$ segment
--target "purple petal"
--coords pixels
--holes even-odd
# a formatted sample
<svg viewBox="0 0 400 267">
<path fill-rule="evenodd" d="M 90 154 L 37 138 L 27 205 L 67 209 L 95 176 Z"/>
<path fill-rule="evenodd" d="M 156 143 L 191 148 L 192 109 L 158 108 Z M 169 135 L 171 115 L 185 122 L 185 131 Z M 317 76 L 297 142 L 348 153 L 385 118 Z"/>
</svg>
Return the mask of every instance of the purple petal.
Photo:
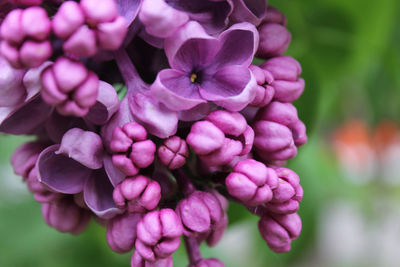
<svg viewBox="0 0 400 267">
<path fill-rule="evenodd" d="M 144 0 L 139 14 L 139 18 L 142 23 L 145 27 L 145 31 L 149 34 L 155 37 L 160 38 L 164 38 L 168 37 L 176 31 L 180 27 L 186 23 L 189 19 L 188 15 L 184 12 L 178 10 L 170 6 L 163 0 Z"/>
<path fill-rule="evenodd" d="M 231 19 L 238 22 L 244 21 L 248 21 L 257 26 L 265 16 L 266 14 L 267 9 L 267 5 L 265 0 L 232 0 L 234 4 L 234 11 L 232 12 Z"/>
<path fill-rule="evenodd" d="M 84 199 L 86 204 L 95 214 L 101 218 L 105 219 L 109 219 L 113 217 L 118 214 L 121 214 L 123 211 L 117 208 L 115 204 L 112 196 L 114 188 L 109 179 L 104 169 L 99 169 L 101 170 L 93 171 L 91 176 L 86 182 L 84 188 Z"/>
<path fill-rule="evenodd" d="M 178 114 L 179 120 L 184 121 L 196 121 L 200 120 L 206 116 L 211 112 L 213 105 L 210 103 L 204 103 L 200 104 L 191 109 L 187 110 L 180 111 Z"/>
<path fill-rule="evenodd" d="M 257 85 L 254 77 L 250 70 L 246 67 L 234 65 L 232 66 L 228 66 L 218 70 L 211 78 L 205 80 L 200 87 L 200 93 L 203 98 L 212 101 L 218 105 L 223 107 L 231 111 L 238 111 L 244 108 L 253 100 L 255 94 L 253 93 Z"/>
<path fill-rule="evenodd" d="M 42 71 L 53 63 L 48 61 L 36 68 L 29 69 L 26 73 L 23 78 L 23 84 L 26 89 L 27 95 L 26 99 L 29 99 L 38 93 L 39 93 L 42 88 L 41 75 Z"/>
<path fill-rule="evenodd" d="M 165 50 L 170 66 L 175 69 L 183 70 L 190 73 L 194 67 L 200 67 L 210 62 L 217 52 L 218 44 L 218 40 L 208 35 L 202 27 L 201 25 L 194 21 L 190 21 L 177 31 L 170 37 L 166 39 L 164 44 Z"/>
<path fill-rule="evenodd" d="M 0 108 L 0 132 L 18 135 L 25 134 L 31 134 L 35 132 L 46 121 L 52 110 L 52 107 L 43 102 L 43 101 L 39 95 L 37 95 L 27 102 L 17 107 L 12 109 L 8 108 Z M 25 123 L 21 123 L 22 120 Z"/>
<path fill-rule="evenodd" d="M 149 91 L 146 92 L 133 94 L 128 97 L 129 104 L 130 110 L 135 119 L 141 123 L 146 129 L 149 133 L 156 136 L 160 138 L 166 138 L 175 134 L 177 130 L 178 118 L 177 112 L 170 110 L 163 105 L 157 102 L 151 95 Z"/>
<path fill-rule="evenodd" d="M 6 59 L 0 56 L 0 107 L 8 107 L 17 105 L 24 101 L 26 92 L 24 87 L 22 85 L 22 81 L 25 71 L 15 69 L 11 67 Z"/>
<path fill-rule="evenodd" d="M 74 194 L 82 192 L 85 181 L 90 177 L 92 170 L 91 170 L 72 159 L 71 159 L 55 152 L 59 149 L 60 145 L 52 145 L 44 150 L 39 156 L 37 164 L 38 176 L 39 181 L 54 191 L 67 194 Z"/>
<path fill-rule="evenodd" d="M 167 3 L 173 7 L 179 10 L 185 11 L 189 16 L 191 20 L 198 21 L 205 29 L 208 33 L 213 34 L 217 33 L 227 26 L 228 22 L 228 17 L 232 10 L 232 4 L 230 1 L 222 0 L 197 0 L 193 1 L 181 0 L 166 0 Z"/>
<path fill-rule="evenodd" d="M 129 26 L 132 22 L 133 22 L 137 15 L 142 1 L 140 0 L 115 0 L 118 9 L 118 13 L 125 18 Z"/>
<path fill-rule="evenodd" d="M 110 181 L 114 187 L 124 180 L 126 176 L 125 174 L 121 172 L 118 168 L 116 168 L 112 162 L 112 159 L 110 155 L 106 154 L 103 159 L 104 168 L 110 180 Z"/>
<path fill-rule="evenodd" d="M 85 131 L 81 129 L 77 128 L 71 129 L 63 136 L 59 150 L 55 153 L 64 155 L 74 160 L 91 169 L 98 169 L 102 167 L 103 163 L 103 146 L 102 141 L 100 136 L 93 132 L 89 131 Z"/>
<path fill-rule="evenodd" d="M 93 123 L 97 125 L 102 125 L 106 123 L 119 108 L 119 101 L 118 96 L 113 86 L 105 82 L 100 81 L 98 95 L 97 99 L 96 104 L 89 109 L 89 113 L 85 117 L 86 119 Z"/>
<path fill-rule="evenodd" d="M 257 50 L 259 42 L 259 36 L 256 28 L 252 24 L 244 22 L 245 23 L 241 23 L 235 24 L 221 34 L 219 37 L 220 46 L 218 54 L 214 57 L 211 69 L 216 70 L 225 66 L 234 65 L 240 65 L 248 67 L 250 65 Z"/>
<path fill-rule="evenodd" d="M 172 69 L 164 69 L 158 74 L 155 82 L 151 85 L 151 90 L 158 99 L 168 108 L 175 111 L 186 110 L 190 109 L 202 103 L 207 102 L 200 97 L 198 90 L 198 85 L 191 83 L 189 75 L 183 72 Z"/>
<path fill-rule="evenodd" d="M 64 116 L 55 111 L 54 110 L 47 120 L 45 124 L 45 128 L 48 136 L 54 143 L 61 143 L 62 138 L 65 133 L 69 130 L 73 128 L 78 128 L 86 130 L 95 130 L 89 125 L 81 118 L 73 116 Z"/>
</svg>

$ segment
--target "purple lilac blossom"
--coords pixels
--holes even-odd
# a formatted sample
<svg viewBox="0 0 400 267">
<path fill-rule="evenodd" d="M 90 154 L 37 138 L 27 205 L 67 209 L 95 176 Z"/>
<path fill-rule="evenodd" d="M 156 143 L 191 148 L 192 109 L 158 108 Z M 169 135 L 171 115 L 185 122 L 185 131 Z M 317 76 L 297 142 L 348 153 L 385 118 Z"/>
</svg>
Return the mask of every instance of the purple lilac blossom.
<svg viewBox="0 0 400 267">
<path fill-rule="evenodd" d="M 191 21 L 186 24 L 170 37 L 165 40 L 165 50 L 171 69 L 162 70 L 157 76 L 156 81 L 152 84 L 151 89 L 158 98 L 169 108 L 173 110 L 188 110 L 210 101 L 229 110 L 236 111 L 243 109 L 254 97 L 252 93 L 256 85 L 255 79 L 248 67 L 254 55 L 258 42 L 258 34 L 253 25 L 246 23 L 235 24 L 216 38 L 209 36 L 198 23 Z"/>
<path fill-rule="evenodd" d="M 285 15 L 262 0 L 87 0 L 75 1 L 9 0 L 0 3 L 0 132 L 18 135 L 31 135 L 35 139 L 19 147 L 12 156 L 11 163 L 16 174 L 20 175 L 37 202 L 41 203 L 43 219 L 50 226 L 62 232 L 77 234 L 84 231 L 91 219 L 108 229 L 105 238 L 112 250 L 120 253 L 131 252 L 131 267 L 173 267 L 173 255 L 183 239 L 191 267 L 223 267 L 221 260 L 203 258 L 199 247 L 203 243 L 213 247 L 221 240 L 228 225 L 228 201 L 236 201 L 260 218 L 258 226 L 262 237 L 273 252 L 288 252 L 301 230 L 301 219 L 297 213 L 303 194 L 299 176 L 293 171 L 281 166 L 297 154 L 297 148 L 307 141 L 305 125 L 299 120 L 296 109 L 291 103 L 300 97 L 305 85 L 300 64 L 290 56 L 282 56 L 291 40 Z M 253 66 L 255 55 L 266 61 Z"/>
</svg>

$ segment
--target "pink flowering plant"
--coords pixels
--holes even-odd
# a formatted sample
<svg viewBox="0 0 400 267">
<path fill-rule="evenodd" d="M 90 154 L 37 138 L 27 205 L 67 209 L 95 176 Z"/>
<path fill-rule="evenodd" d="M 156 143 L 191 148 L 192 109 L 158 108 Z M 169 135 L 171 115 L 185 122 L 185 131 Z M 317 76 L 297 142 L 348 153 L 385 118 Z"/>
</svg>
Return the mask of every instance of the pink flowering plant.
<svg viewBox="0 0 400 267">
<path fill-rule="evenodd" d="M 42 217 L 48 225 L 62 232 L 81 234 L 93 218 L 107 228 L 106 239 L 111 249 L 120 253 L 132 251 L 131 267 L 173 266 L 172 256 L 183 240 L 187 250 L 190 267 L 225 266 L 219 259 L 203 259 L 198 246 L 203 242 L 213 247 L 221 239 L 228 224 L 227 210 L 229 201 L 238 202 L 260 218 L 258 226 L 261 236 L 274 252 L 288 252 L 301 230 L 301 219 L 297 213 L 303 194 L 298 175 L 284 166 L 288 160 L 296 156 L 298 147 L 307 142 L 305 125 L 299 120 L 296 108 L 290 103 L 299 98 L 304 88 L 304 80 L 300 78 L 301 66 L 295 59 L 283 55 L 291 40 L 284 15 L 263 0 L 88 0 L 72 1 L 42 0 L 10 0 L 1 2 L 0 23 L 0 131 L 7 134 L 35 136 L 34 140 L 19 147 L 12 156 L 11 163 L 16 173 L 22 176 L 29 190 L 42 205 Z M 263 62 L 259 65 L 253 64 L 255 57 Z"/>
</svg>

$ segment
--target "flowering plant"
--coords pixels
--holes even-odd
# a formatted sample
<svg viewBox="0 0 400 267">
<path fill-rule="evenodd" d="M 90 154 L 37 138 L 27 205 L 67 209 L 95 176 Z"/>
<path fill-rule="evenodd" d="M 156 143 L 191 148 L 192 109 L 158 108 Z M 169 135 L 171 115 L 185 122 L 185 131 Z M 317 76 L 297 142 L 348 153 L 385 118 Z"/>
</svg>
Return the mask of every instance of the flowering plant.
<svg viewBox="0 0 400 267">
<path fill-rule="evenodd" d="M 47 224 L 62 232 L 77 234 L 83 232 L 92 218 L 107 228 L 106 239 L 112 250 L 122 253 L 134 250 L 130 266 L 172 266 L 172 254 L 178 249 L 183 235 L 191 266 L 224 266 L 220 259 L 203 259 L 198 247 L 203 240 L 212 247 L 221 239 L 228 223 L 228 201 L 238 202 L 260 218 L 258 227 L 261 235 L 271 249 L 277 252 L 287 252 L 300 233 L 301 221 L 297 213 L 303 193 L 297 174 L 283 165 L 297 154 L 297 148 L 307 141 L 304 123 L 299 120 L 296 109 L 291 103 L 302 94 L 304 86 L 299 63 L 291 57 L 283 56 L 291 40 L 284 15 L 264 1 L 232 0 L 101 0 L 62 1 L 56 0 L 12 0 L 3 2 L 0 15 L 0 131 L 4 133 L 35 136 L 36 140 L 24 144 L 15 151 L 11 159 L 15 172 L 21 175 L 37 201 L 42 203 L 42 215 Z M 252 64 L 255 57 L 265 60 L 261 65 Z"/>
</svg>

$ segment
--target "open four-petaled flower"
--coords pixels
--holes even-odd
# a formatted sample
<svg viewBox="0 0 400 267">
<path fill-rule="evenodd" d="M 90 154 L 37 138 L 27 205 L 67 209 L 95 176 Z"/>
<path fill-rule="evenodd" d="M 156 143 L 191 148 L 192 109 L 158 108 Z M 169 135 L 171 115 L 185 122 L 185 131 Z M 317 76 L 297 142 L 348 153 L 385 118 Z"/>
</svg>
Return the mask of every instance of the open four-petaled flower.
<svg viewBox="0 0 400 267">
<path fill-rule="evenodd" d="M 191 21 L 169 38 L 165 39 L 165 50 L 171 69 L 163 69 L 158 75 L 151 89 L 164 105 L 173 110 L 189 110 L 201 104 L 205 104 L 210 101 L 231 111 L 237 111 L 243 109 L 254 97 L 253 91 L 256 85 L 256 80 L 248 68 L 254 56 L 258 43 L 258 34 L 256 29 L 251 23 L 237 23 L 225 31 L 217 38 L 208 35 L 198 22 Z"/>
</svg>

